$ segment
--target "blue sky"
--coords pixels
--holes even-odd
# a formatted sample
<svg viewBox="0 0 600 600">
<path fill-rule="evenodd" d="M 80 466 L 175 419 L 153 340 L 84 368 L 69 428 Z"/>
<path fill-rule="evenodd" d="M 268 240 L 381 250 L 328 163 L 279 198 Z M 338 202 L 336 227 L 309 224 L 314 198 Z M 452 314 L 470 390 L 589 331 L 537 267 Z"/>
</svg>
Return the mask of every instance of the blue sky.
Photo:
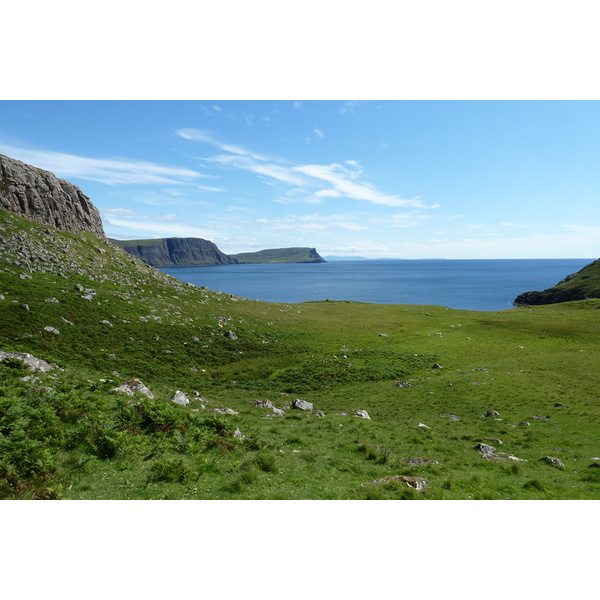
<svg viewBox="0 0 600 600">
<path fill-rule="evenodd" d="M 361 101 L 313 100 L 87 101 L 0 101 L 0 153 L 43 168 L 78 185 L 100 210 L 107 236 L 122 239 L 193 236 L 213 240 L 227 254 L 288 246 L 315 246 L 321 255 L 414 258 L 597 258 L 600 229 L 600 104 L 596 101 Z"/>
</svg>

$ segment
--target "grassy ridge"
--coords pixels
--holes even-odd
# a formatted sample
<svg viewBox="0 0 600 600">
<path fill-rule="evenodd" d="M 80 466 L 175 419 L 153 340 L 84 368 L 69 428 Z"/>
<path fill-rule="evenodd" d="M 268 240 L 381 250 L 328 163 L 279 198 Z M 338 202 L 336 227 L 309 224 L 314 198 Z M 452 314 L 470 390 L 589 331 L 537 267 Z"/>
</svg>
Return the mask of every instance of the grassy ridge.
<svg viewBox="0 0 600 600">
<path fill-rule="evenodd" d="M 255 252 L 242 253 L 231 255 L 233 258 L 237 259 L 239 263 L 251 264 L 256 263 L 302 263 L 325 262 L 318 254 L 314 248 L 294 247 L 292 248 L 268 249 Z"/>
<path fill-rule="evenodd" d="M 600 259 L 590 263 L 578 272 L 568 276 L 556 285 L 543 291 L 534 291 L 526 292 L 518 296 L 515 300 L 515 304 L 520 305 L 533 305 L 559 303 L 576 300 L 583 300 L 591 298 L 600 298 Z"/>
<path fill-rule="evenodd" d="M 261 303 L 183 284 L 108 245 L 102 247 L 94 236 L 73 236 L 45 229 L 0 210 L 1 255 L 0 280 L 0 350 L 29 353 L 61 367 L 45 373 L 28 373 L 18 360 L 0 362 L 0 496 L 7 498 L 412 499 L 536 499 L 599 498 L 600 468 L 590 467 L 600 455 L 600 395 L 594 378 L 600 356 L 600 301 L 592 300 L 485 313 L 430 306 L 321 302 L 294 304 Z M 153 400 L 110 391 L 133 377 L 142 380 L 157 397 Z M 426 477 L 429 485 L 420 492 L 389 476 Z M 296 397 L 310 402 L 326 416 L 289 408 Z M 474 447 L 478 442 L 493 445 L 500 460 L 484 459 Z M 257 399 L 269 400 L 284 413 L 283 417 L 254 405 Z M 169 401 L 176 389 L 186 393 L 191 402 L 185 407 Z M 562 460 L 563 467 L 539 461 L 548 455 Z M 415 457 L 436 460 L 416 466 L 404 461 Z M 211 413 L 212 408 L 230 408 L 238 414 Z M 367 411 L 371 420 L 351 416 L 358 409 Z M 34 261 L 26 248 L 37 248 Z M 487 410 L 500 415 L 483 417 Z"/>
</svg>

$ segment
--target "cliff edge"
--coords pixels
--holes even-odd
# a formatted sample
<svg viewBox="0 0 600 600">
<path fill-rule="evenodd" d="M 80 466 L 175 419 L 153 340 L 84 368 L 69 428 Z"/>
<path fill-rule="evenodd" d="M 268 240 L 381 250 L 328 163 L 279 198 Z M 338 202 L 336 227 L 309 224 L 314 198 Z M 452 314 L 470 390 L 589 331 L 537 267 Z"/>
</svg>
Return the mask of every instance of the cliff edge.
<svg viewBox="0 0 600 600">
<path fill-rule="evenodd" d="M 57 178 L 54 174 L 0 154 L 0 207 L 39 224 L 53 226 L 61 230 L 76 233 L 83 231 L 92 232 L 102 240 L 106 239 L 99 211 L 77 187 L 68 181 Z"/>
<path fill-rule="evenodd" d="M 237 260 L 221 252 L 214 243 L 203 238 L 162 238 L 146 240 L 131 240 L 123 241 L 112 239 L 108 240 L 152 267 L 190 266 L 209 266 L 231 264 L 237 264 Z"/>
</svg>

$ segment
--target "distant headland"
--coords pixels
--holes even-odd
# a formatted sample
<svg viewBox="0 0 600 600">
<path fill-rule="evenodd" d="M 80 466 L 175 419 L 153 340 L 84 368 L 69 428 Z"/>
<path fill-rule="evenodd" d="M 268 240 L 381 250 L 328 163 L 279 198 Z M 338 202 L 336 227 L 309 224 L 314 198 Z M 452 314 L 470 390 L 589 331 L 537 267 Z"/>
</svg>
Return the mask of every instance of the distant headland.
<svg viewBox="0 0 600 600">
<path fill-rule="evenodd" d="M 319 263 L 326 262 L 317 252 L 315 248 L 299 247 L 272 249 L 228 255 L 220 251 L 218 247 L 211 241 L 195 237 L 181 238 L 163 238 L 136 240 L 120 240 L 109 238 L 112 243 L 151 266 L 156 267 L 191 266 L 212 266 L 234 264 L 280 263 Z"/>
</svg>

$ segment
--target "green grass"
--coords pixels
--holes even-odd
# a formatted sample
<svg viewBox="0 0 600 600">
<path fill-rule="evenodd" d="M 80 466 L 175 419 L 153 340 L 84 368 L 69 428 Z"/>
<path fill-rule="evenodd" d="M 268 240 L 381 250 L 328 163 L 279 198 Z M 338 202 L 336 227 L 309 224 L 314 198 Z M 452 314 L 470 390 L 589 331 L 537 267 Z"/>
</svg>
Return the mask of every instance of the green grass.
<svg viewBox="0 0 600 600">
<path fill-rule="evenodd" d="M 593 499 L 600 498 L 600 469 L 589 467 L 600 454 L 600 399 L 595 376 L 600 357 L 600 300 L 590 300 L 493 312 L 460 311 L 438 306 L 376 305 L 350 302 L 262 303 L 190 286 L 166 276 L 91 235 L 44 234 L 43 228 L 0 210 L 0 232 L 6 241 L 17 236 L 30 248 L 44 248 L 47 254 L 35 261 L 3 244 L 0 260 L 0 351 L 27 352 L 61 367 L 46 373 L 28 373 L 17 360 L 0 363 L 0 496 L 4 498 L 125 499 Z M 325 417 L 286 408 L 284 416 L 272 417 L 270 410 L 253 406 L 256 399 L 268 399 L 280 409 L 299 397 L 312 403 Z M 137 377 L 153 391 L 155 399 L 114 394 L 110 389 Z M 419 492 L 398 481 L 370 482 L 396 475 L 427 477 L 429 486 Z M 473 446 L 481 442 L 493 445 L 505 461 L 485 460 Z M 169 399 L 178 388 L 192 400 L 185 408 Z M 439 462 L 412 466 L 402 461 L 407 458 L 427 458 Z M 337 413 L 365 409 L 371 420 Z M 561 458 L 563 469 L 540 461 L 546 456 Z M 224 406 L 238 412 L 234 415 L 207 412 Z M 75 286 L 96 290 L 89 300 Z M 500 420 L 482 416 L 487 410 L 498 410 Z M 35 375 L 40 381 L 21 381 L 25 375 Z M 60 330 L 58 336 L 44 329 L 47 325 Z M 224 335 L 231 329 L 238 339 Z M 238 428 L 245 437 L 233 436 Z"/>
</svg>

